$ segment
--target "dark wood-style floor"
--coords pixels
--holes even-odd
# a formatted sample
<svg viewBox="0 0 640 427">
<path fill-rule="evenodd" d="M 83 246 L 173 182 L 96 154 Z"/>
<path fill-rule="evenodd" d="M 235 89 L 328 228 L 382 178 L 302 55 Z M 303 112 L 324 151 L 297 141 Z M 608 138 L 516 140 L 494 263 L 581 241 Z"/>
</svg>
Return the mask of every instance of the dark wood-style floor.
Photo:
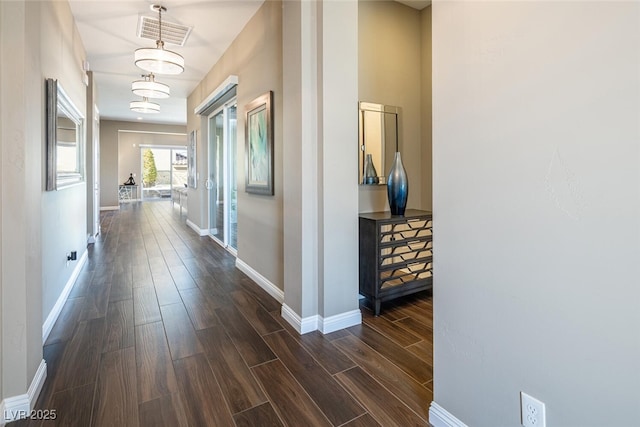
<svg viewBox="0 0 640 427">
<path fill-rule="evenodd" d="M 432 302 L 428 293 L 385 305 L 379 318 L 363 307 L 364 324 L 326 335 L 316 332 L 300 336 L 280 317 L 280 304 L 234 267 L 235 259 L 208 238 L 197 237 L 180 219 L 179 210 L 168 202 L 122 204 L 121 210 L 102 214 L 102 234 L 89 251 L 89 257 L 43 349 L 49 373 L 35 409 L 56 410 L 56 421 L 20 420 L 12 426 L 35 425 L 88 426 L 377 426 L 428 426 L 428 408 L 432 398 Z"/>
</svg>

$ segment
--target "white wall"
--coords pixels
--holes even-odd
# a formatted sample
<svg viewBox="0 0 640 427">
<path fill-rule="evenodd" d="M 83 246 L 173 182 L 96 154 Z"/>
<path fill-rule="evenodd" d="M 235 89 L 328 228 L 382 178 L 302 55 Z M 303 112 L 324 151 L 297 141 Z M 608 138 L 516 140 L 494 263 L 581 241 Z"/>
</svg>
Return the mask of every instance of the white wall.
<svg viewBox="0 0 640 427">
<path fill-rule="evenodd" d="M 640 285 L 640 183 L 639 170 L 640 126 L 640 2 L 481 2 L 437 1 L 432 5 L 433 33 L 433 89 L 434 247 L 438 248 L 434 266 L 434 401 L 469 426 L 519 426 L 519 391 L 524 391 L 546 403 L 548 426 L 629 426 L 638 424 L 640 337 Z"/>
</svg>

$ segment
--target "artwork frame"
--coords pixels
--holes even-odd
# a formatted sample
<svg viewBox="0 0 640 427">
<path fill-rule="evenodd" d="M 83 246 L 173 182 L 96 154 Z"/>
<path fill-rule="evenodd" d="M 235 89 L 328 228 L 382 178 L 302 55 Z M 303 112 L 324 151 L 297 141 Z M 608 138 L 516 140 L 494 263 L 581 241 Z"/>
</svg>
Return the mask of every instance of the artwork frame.
<svg viewBox="0 0 640 427">
<path fill-rule="evenodd" d="M 187 184 L 189 188 L 197 189 L 197 169 L 196 165 L 197 141 L 197 130 L 193 130 L 188 134 L 187 155 L 187 164 L 188 168 L 187 173 Z"/>
<path fill-rule="evenodd" d="M 274 195 L 274 176 L 273 172 L 274 166 L 273 143 L 273 92 L 270 91 L 261 95 L 245 106 L 246 113 L 245 128 L 245 192 L 249 193 L 267 195 Z"/>
</svg>

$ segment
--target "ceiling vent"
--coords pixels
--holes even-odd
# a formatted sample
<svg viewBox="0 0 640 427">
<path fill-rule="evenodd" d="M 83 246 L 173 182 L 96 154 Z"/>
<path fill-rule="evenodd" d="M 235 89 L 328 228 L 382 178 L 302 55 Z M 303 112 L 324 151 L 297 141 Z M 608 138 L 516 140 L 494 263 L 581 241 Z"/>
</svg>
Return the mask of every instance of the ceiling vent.
<svg viewBox="0 0 640 427">
<path fill-rule="evenodd" d="M 168 22 L 163 19 L 162 26 L 162 40 L 167 44 L 171 44 L 180 46 L 184 46 L 193 28 L 176 23 Z M 139 17 L 137 33 L 138 37 L 155 41 L 159 40 L 159 21 L 158 17 L 146 16 L 142 15 Z"/>
</svg>

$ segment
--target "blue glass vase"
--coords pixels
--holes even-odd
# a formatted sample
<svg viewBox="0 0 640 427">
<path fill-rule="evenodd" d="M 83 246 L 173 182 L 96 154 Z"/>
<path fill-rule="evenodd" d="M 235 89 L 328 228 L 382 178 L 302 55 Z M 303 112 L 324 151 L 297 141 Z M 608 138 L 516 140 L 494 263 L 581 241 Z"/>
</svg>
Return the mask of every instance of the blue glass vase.
<svg viewBox="0 0 640 427">
<path fill-rule="evenodd" d="M 371 154 L 366 154 L 365 160 L 364 177 L 364 185 L 372 185 L 379 184 L 379 178 L 377 172 L 373 163 Z"/>
<path fill-rule="evenodd" d="M 407 175 L 402 163 L 400 152 L 396 152 L 393 163 L 387 178 L 387 191 L 390 210 L 392 215 L 404 215 L 408 197 L 408 180 Z"/>
</svg>

